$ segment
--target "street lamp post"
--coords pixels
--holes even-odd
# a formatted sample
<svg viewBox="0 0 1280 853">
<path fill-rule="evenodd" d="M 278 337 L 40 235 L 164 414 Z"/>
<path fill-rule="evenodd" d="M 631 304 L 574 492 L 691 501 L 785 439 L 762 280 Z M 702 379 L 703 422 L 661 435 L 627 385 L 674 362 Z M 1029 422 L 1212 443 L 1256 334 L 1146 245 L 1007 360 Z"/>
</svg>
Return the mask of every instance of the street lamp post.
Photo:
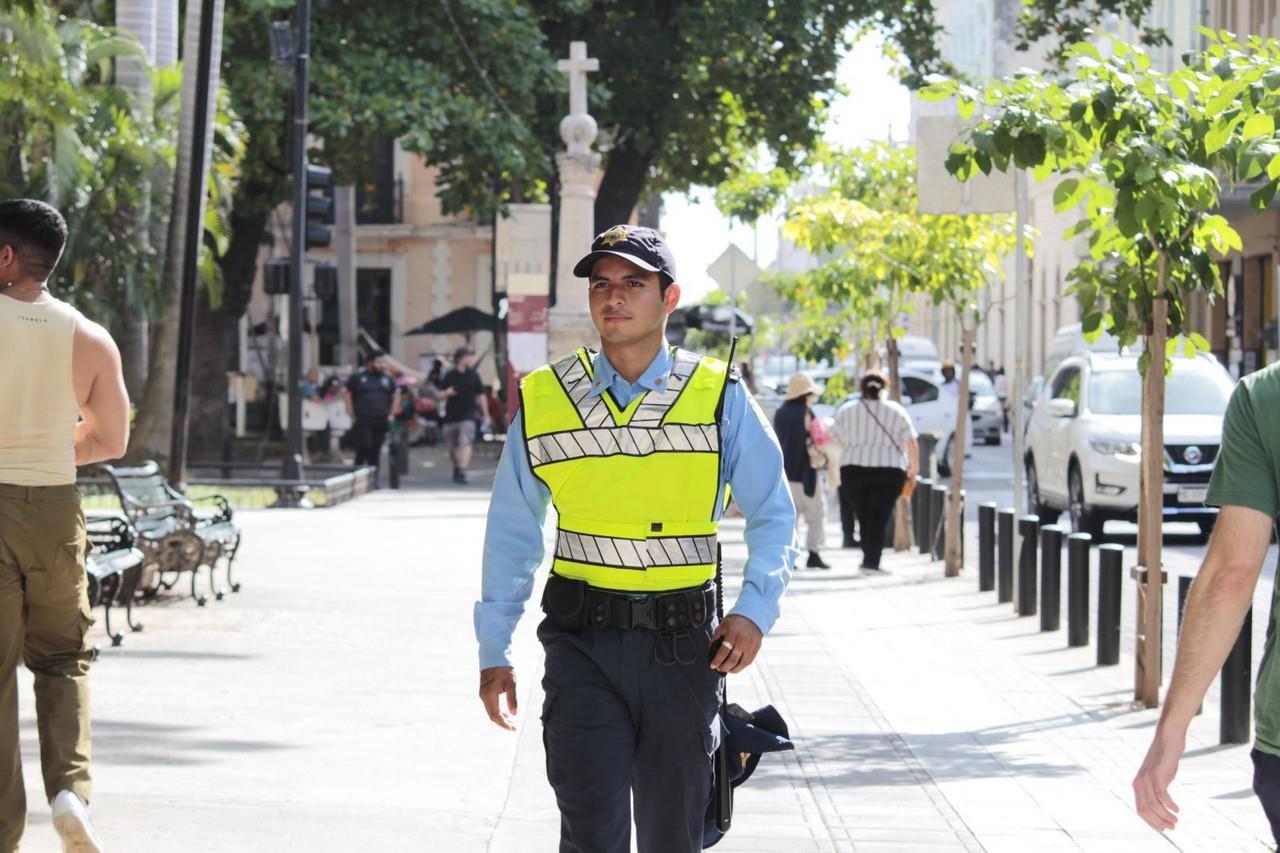
<svg viewBox="0 0 1280 853">
<path fill-rule="evenodd" d="M 307 195 L 308 74 L 310 27 L 310 0 L 298 0 L 295 49 L 293 55 L 295 82 L 293 118 L 292 159 L 294 182 L 292 245 L 289 303 L 288 376 L 288 447 L 282 470 L 282 479 L 295 481 L 303 479 L 303 447 L 301 377 L 303 316 L 303 279 L 307 241 Z"/>
</svg>

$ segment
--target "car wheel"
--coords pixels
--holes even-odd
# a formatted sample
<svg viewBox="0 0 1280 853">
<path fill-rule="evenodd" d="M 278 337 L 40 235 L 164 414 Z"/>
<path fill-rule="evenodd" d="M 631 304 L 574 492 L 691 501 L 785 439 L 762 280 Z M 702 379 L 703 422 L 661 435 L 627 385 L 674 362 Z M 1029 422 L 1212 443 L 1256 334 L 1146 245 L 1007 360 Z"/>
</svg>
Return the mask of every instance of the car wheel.
<svg viewBox="0 0 1280 853">
<path fill-rule="evenodd" d="M 1095 509 L 1090 509 L 1085 502 L 1082 476 L 1078 467 L 1073 464 L 1069 473 L 1069 509 L 1074 531 L 1089 534 L 1096 540 L 1100 540 L 1103 536 L 1105 518 Z"/>
<path fill-rule="evenodd" d="M 1038 483 L 1037 470 L 1034 461 L 1028 460 L 1026 467 L 1027 510 L 1036 515 L 1042 524 L 1052 524 L 1057 521 L 1060 512 L 1044 503 L 1041 498 Z"/>
</svg>

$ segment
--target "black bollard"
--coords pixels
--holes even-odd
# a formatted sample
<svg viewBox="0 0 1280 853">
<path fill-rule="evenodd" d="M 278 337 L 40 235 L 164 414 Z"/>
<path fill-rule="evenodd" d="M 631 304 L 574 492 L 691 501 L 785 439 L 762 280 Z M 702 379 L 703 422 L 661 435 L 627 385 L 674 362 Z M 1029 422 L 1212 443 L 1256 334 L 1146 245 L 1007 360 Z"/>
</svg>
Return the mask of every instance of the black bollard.
<svg viewBox="0 0 1280 853">
<path fill-rule="evenodd" d="M 949 487 L 935 485 L 931 494 L 930 516 L 931 526 L 930 536 L 931 548 L 931 553 L 934 560 L 943 559 L 945 547 L 945 528 L 948 496 L 949 492 Z"/>
<path fill-rule="evenodd" d="M 1040 631 L 1054 631 L 1060 629 L 1061 589 L 1061 560 L 1062 546 L 1065 536 L 1065 529 L 1056 525 L 1050 525 L 1042 528 L 1040 532 L 1041 539 Z"/>
<path fill-rule="evenodd" d="M 1186 602 L 1194 578 L 1191 576 L 1180 575 L 1178 578 L 1177 599 L 1177 621 L 1178 641 L 1180 641 Z M 1198 715 L 1203 713 L 1203 702 L 1197 709 L 1196 714 Z"/>
<path fill-rule="evenodd" d="M 1252 618 L 1252 607 L 1246 614 L 1240 632 L 1222 667 L 1220 686 L 1221 705 L 1220 724 L 1220 744 L 1237 744 L 1248 743 L 1251 739 L 1250 734 Z"/>
<path fill-rule="evenodd" d="M 1040 522 L 1036 515 L 1025 515 L 1018 520 L 1018 529 L 1021 546 L 1018 563 L 1017 616 L 1034 616 L 1037 611 L 1037 530 Z"/>
<path fill-rule="evenodd" d="M 998 552 L 997 571 L 997 599 L 999 603 L 1008 603 L 1013 601 L 1013 574 L 1015 509 L 1005 507 L 997 512 L 997 546 Z"/>
<path fill-rule="evenodd" d="M 1068 647 L 1088 646 L 1089 638 L 1090 560 L 1091 536 L 1086 533 L 1073 533 L 1068 538 Z"/>
<path fill-rule="evenodd" d="M 978 533 L 979 559 L 978 574 L 979 592 L 992 591 L 995 587 L 995 526 L 997 505 L 992 501 L 980 505 L 978 509 Z"/>
<path fill-rule="evenodd" d="M 390 487 L 393 489 L 399 489 L 400 485 L 401 469 L 399 457 L 399 443 L 393 434 L 387 448 L 387 465 Z"/>
<path fill-rule="evenodd" d="M 913 506 L 913 515 L 915 522 L 915 539 L 919 554 L 931 554 L 931 543 L 929 542 L 931 497 L 933 481 L 927 478 L 922 478 L 918 481 L 916 490 L 913 496 L 917 503 Z"/>
<path fill-rule="evenodd" d="M 1097 665 L 1114 665 L 1119 663 L 1120 645 L 1121 583 L 1122 576 L 1123 546 L 1116 544 L 1107 544 L 1099 547 L 1099 571 L 1098 640 Z"/>
</svg>

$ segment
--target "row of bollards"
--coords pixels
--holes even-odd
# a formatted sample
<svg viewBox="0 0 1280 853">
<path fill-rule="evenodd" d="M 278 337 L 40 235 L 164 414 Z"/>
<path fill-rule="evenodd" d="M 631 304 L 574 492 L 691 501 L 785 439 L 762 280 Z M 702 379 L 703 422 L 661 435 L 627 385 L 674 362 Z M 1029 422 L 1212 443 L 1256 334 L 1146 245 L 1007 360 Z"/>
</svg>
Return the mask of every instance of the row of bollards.
<svg viewBox="0 0 1280 853">
<path fill-rule="evenodd" d="M 1088 646 L 1090 629 L 1090 556 L 1093 542 L 1090 534 L 1076 533 L 1069 535 L 1058 525 L 1041 526 L 1036 515 L 1016 517 L 1015 510 L 984 502 L 978 509 L 978 579 L 980 592 L 995 590 L 999 603 L 1013 603 L 1018 616 L 1039 615 L 1040 631 L 1056 631 L 1061 627 L 1062 545 L 1067 544 L 1067 642 L 1069 647 Z M 1248 743 L 1250 729 L 1252 614 L 1250 610 L 1222 669 L 1220 743 Z M 1116 543 L 1098 546 L 1097 665 L 1117 665 L 1120 661 L 1121 606 L 1124 548 Z M 1181 635 L 1183 612 L 1193 578 L 1178 578 L 1178 630 Z M 935 529 L 925 525 L 920 532 L 926 536 Z M 1015 528 L 1019 545 L 1015 556 Z M 920 537 L 922 554 L 927 550 Z"/>
</svg>

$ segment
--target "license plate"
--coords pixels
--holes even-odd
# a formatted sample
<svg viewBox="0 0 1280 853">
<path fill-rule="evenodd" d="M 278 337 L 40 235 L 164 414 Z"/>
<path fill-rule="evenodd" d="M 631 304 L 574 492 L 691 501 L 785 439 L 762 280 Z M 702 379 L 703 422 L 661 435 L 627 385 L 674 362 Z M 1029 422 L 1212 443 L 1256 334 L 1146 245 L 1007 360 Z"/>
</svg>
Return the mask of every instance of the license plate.
<svg viewBox="0 0 1280 853">
<path fill-rule="evenodd" d="M 1207 495 L 1207 487 L 1179 487 L 1177 493 L 1178 502 L 1184 504 L 1203 504 Z"/>
</svg>

